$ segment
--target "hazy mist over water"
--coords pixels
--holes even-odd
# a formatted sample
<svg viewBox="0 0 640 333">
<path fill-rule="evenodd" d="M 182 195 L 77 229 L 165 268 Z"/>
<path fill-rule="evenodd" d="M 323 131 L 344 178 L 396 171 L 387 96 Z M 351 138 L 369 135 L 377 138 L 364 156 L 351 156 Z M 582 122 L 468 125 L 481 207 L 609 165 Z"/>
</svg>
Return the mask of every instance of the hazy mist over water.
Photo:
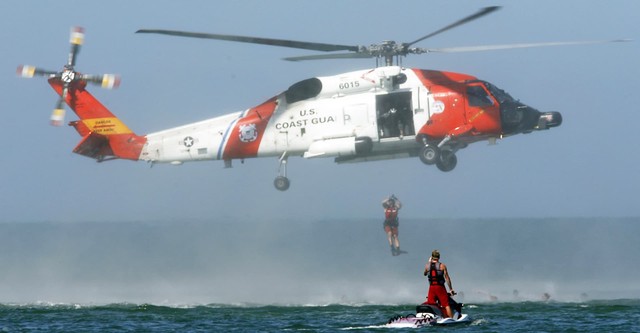
<svg viewBox="0 0 640 333">
<path fill-rule="evenodd" d="M 544 293 L 548 293 L 552 300 L 566 301 L 640 297 L 640 246 L 636 238 L 640 233 L 640 218 L 617 219 L 597 218 L 581 219 L 485 219 L 437 220 L 400 219 L 400 246 L 409 253 L 392 258 L 380 219 L 296 221 L 292 220 L 131 222 L 104 223 L 0 223 L 0 303 L 50 302 L 59 303 L 107 303 L 122 302 L 168 304 L 252 303 L 263 304 L 313 304 L 346 303 L 401 304 L 423 302 L 427 290 L 422 271 L 431 250 L 438 248 L 449 268 L 454 287 L 465 301 L 491 301 L 490 294 L 500 301 L 541 300 Z"/>
</svg>

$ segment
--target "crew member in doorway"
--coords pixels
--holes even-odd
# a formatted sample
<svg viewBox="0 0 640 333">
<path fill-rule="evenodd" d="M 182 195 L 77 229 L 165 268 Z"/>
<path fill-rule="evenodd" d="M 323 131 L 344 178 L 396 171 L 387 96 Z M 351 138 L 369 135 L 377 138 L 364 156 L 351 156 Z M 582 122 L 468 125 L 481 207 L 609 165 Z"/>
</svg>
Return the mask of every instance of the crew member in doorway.
<svg viewBox="0 0 640 333">
<path fill-rule="evenodd" d="M 387 105 L 385 108 L 385 112 L 382 113 L 379 120 L 382 125 L 382 133 L 381 137 L 385 138 L 392 137 L 398 137 L 402 138 L 404 134 L 404 127 L 401 115 L 396 107 L 392 105 Z"/>
<path fill-rule="evenodd" d="M 385 232 L 386 232 L 392 255 L 395 256 L 401 254 L 398 236 L 398 230 L 399 224 L 398 213 L 402 205 L 400 201 L 393 194 L 383 200 L 382 205 L 384 209 L 385 219 L 383 225 Z"/>
<path fill-rule="evenodd" d="M 449 318 L 453 318 L 453 315 L 451 307 L 449 294 L 445 286 L 445 281 L 448 286 L 452 296 L 456 294 L 452 287 L 451 279 L 450 279 L 446 265 L 440 261 L 440 254 L 438 250 L 433 250 L 431 257 L 424 270 L 424 276 L 428 276 L 429 283 L 429 287 L 427 299 L 427 304 L 438 305 L 445 309 L 446 314 Z"/>
</svg>

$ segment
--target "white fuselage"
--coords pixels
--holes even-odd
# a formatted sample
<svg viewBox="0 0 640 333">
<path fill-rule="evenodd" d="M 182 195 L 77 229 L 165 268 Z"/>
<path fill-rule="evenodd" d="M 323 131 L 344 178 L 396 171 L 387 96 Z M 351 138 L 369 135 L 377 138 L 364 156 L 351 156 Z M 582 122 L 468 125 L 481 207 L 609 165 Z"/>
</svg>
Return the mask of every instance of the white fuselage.
<svg viewBox="0 0 640 333">
<path fill-rule="evenodd" d="M 376 159 L 375 155 L 393 158 L 404 150 L 416 148 L 415 134 L 428 119 L 431 110 L 438 111 L 433 99 L 411 70 L 392 66 L 347 73 L 335 76 L 314 78 L 312 84 L 321 84 L 321 89 L 312 96 L 296 100 L 288 95 L 295 95 L 294 86 L 261 106 L 186 125 L 149 134 L 140 158 L 147 161 L 179 164 L 186 161 L 213 160 L 270 156 L 280 156 L 285 153 L 290 156 L 318 157 L 355 155 L 354 140 L 358 138 L 369 138 L 372 144 L 370 158 Z M 397 113 L 403 113 L 402 128 L 385 128 L 383 114 L 395 107 Z M 403 83 L 392 82 L 400 74 L 406 78 Z M 303 87 L 299 89 L 304 93 L 307 87 Z"/>
</svg>

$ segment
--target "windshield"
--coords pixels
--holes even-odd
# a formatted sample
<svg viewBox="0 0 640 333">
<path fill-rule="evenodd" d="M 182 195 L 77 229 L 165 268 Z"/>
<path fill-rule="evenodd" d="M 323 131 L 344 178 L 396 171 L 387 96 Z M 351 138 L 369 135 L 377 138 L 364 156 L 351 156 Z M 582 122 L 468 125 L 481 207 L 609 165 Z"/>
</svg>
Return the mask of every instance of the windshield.
<svg viewBox="0 0 640 333">
<path fill-rule="evenodd" d="M 468 102 L 470 106 L 480 107 L 489 106 L 493 105 L 493 100 L 489 96 L 482 86 L 478 85 L 471 86 L 467 86 L 467 92 Z"/>
<path fill-rule="evenodd" d="M 482 81 L 493 96 L 497 99 L 499 103 L 502 103 L 508 101 L 512 102 L 516 101 L 513 97 L 503 90 L 486 81 Z"/>
</svg>

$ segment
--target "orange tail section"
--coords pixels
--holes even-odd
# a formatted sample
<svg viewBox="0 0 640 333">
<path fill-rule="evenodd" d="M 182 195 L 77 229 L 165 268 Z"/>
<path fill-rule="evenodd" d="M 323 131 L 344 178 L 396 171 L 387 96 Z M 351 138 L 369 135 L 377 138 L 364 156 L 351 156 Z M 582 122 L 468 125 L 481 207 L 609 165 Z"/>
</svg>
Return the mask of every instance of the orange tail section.
<svg viewBox="0 0 640 333">
<path fill-rule="evenodd" d="M 106 159 L 119 158 L 133 160 L 138 160 L 143 147 L 146 142 L 146 137 L 136 135 L 132 131 L 93 96 L 86 89 L 86 81 L 75 81 L 70 84 L 66 98 L 66 102 L 80 119 L 69 123 L 69 125 L 73 126 L 83 138 L 73 151 L 79 154 L 102 161 Z M 53 78 L 48 82 L 58 94 L 62 96 L 63 84 L 59 79 Z"/>
</svg>

